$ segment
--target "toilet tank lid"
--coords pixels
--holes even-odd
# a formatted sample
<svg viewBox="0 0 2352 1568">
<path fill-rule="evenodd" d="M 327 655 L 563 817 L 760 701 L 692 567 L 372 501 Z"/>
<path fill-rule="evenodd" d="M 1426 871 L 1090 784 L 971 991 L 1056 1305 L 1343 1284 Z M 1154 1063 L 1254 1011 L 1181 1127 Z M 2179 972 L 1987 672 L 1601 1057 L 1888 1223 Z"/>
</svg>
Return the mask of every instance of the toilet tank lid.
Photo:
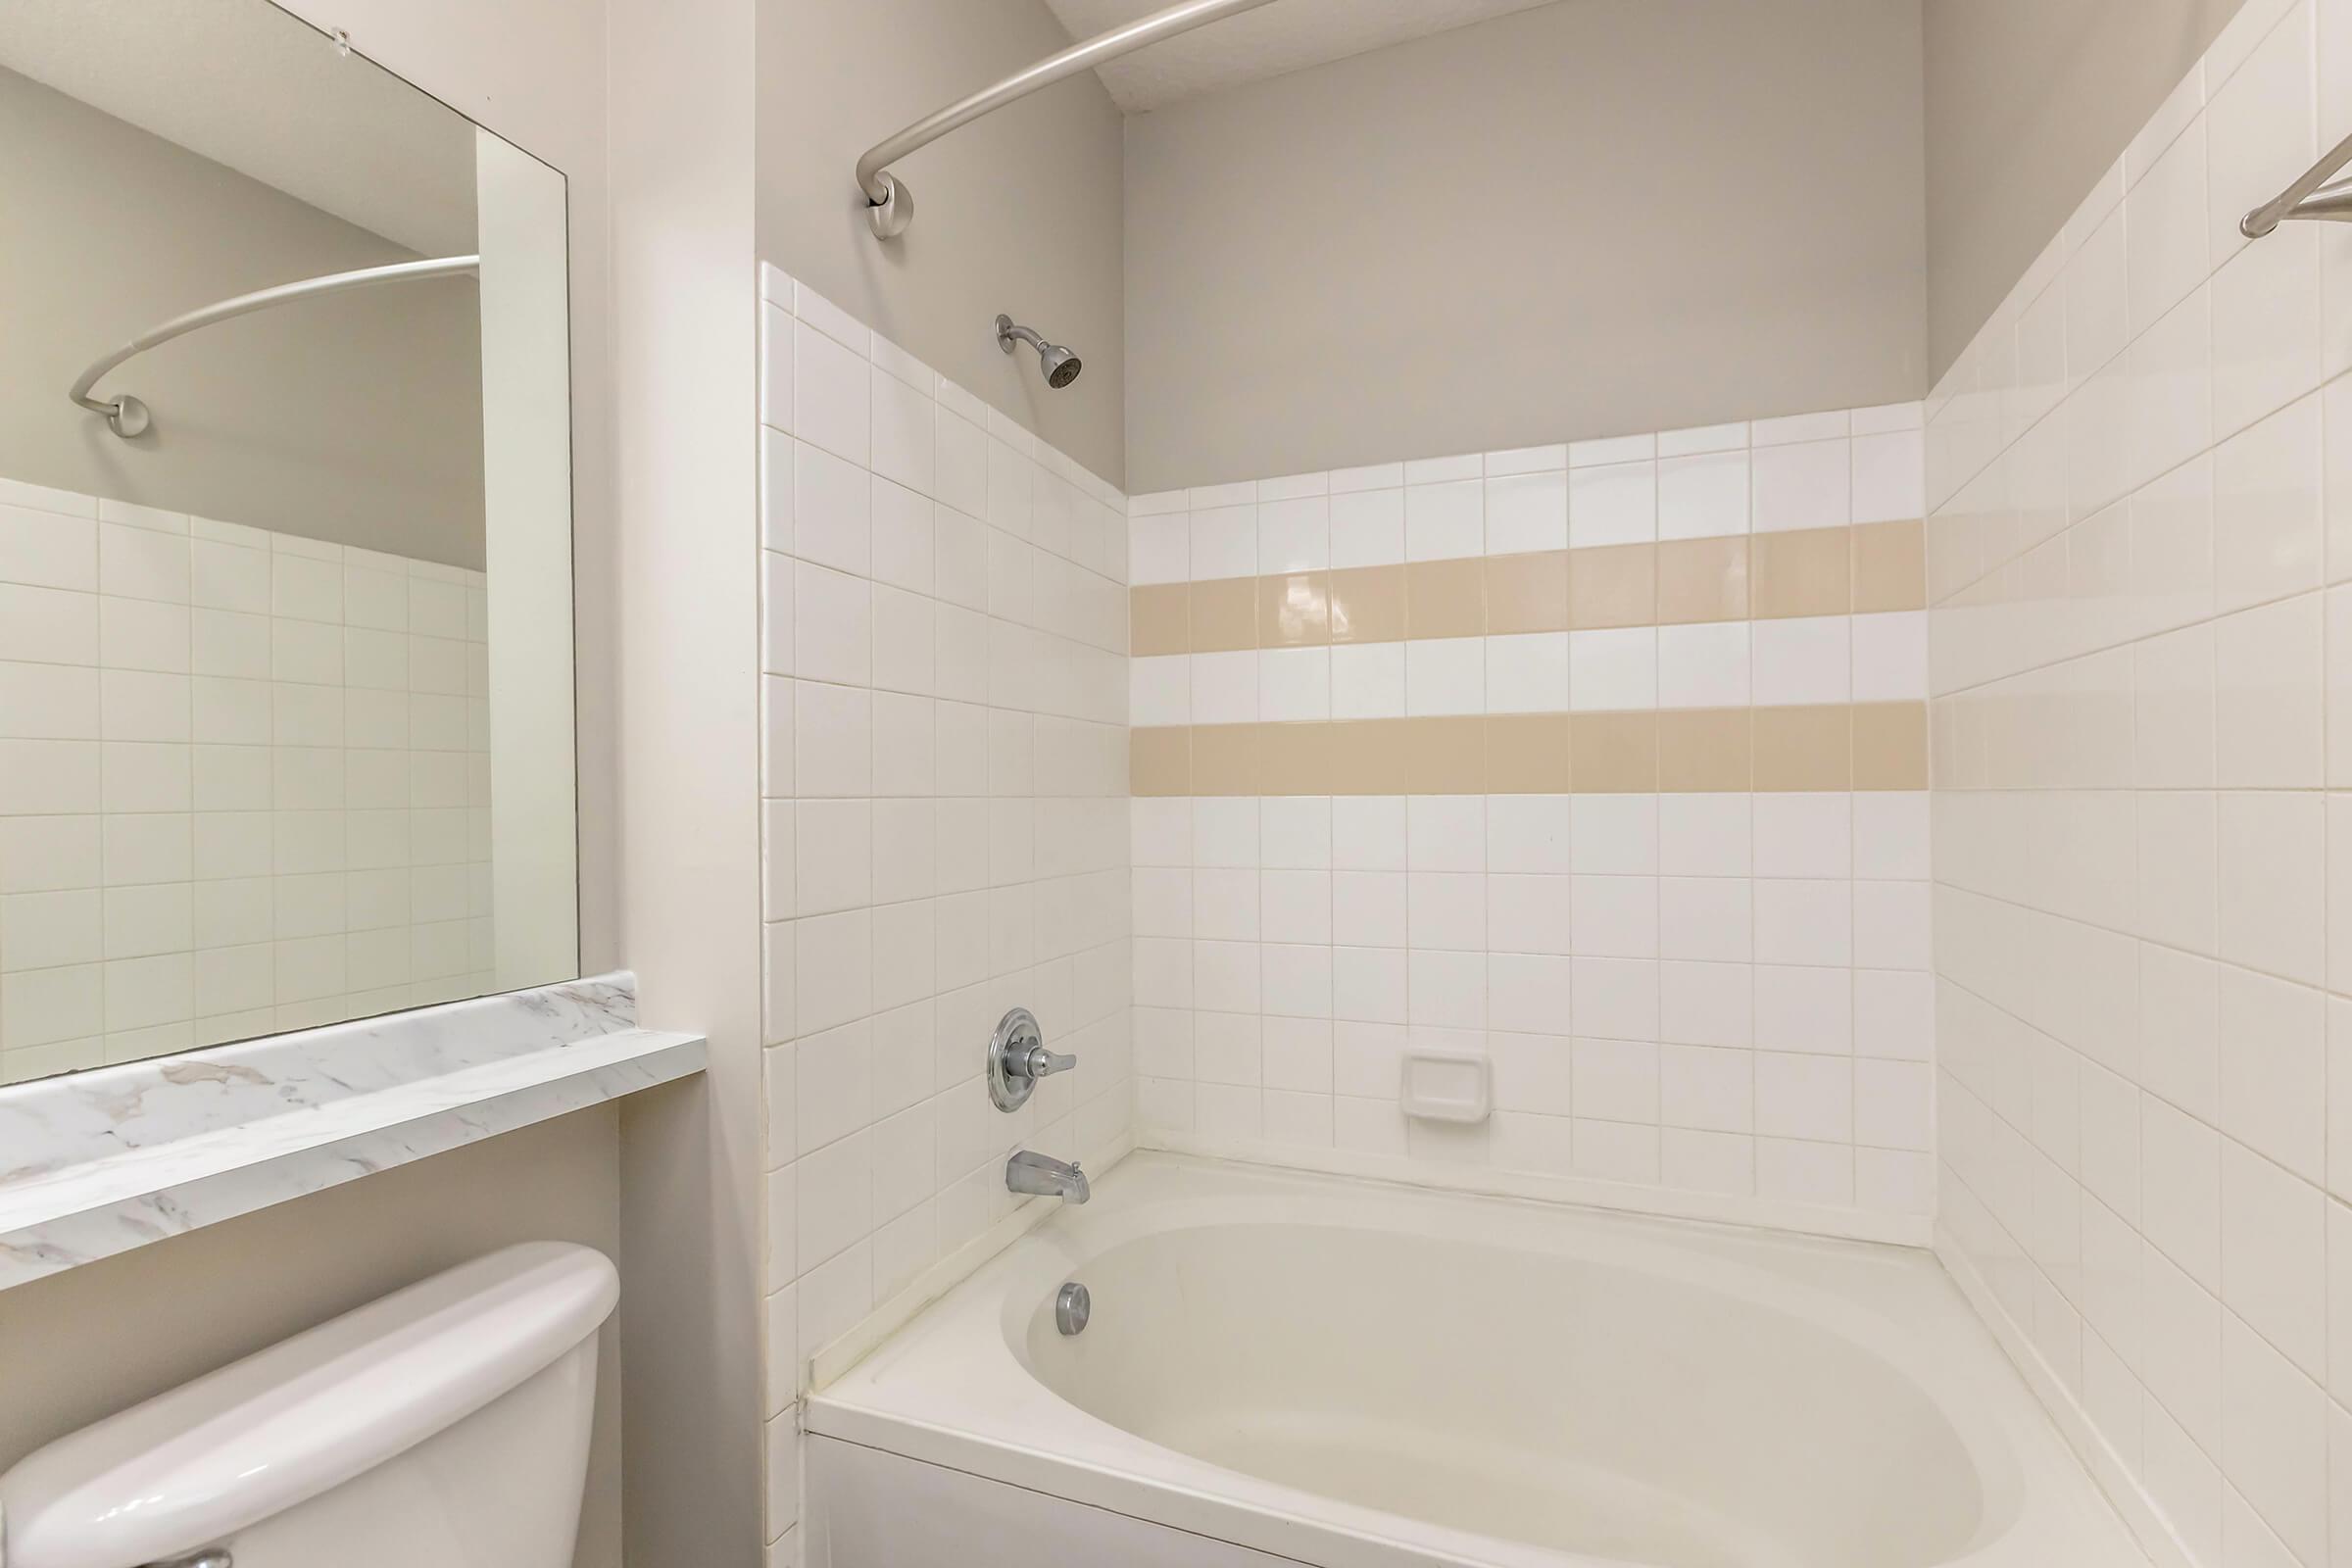
<svg viewBox="0 0 2352 1568">
<path fill-rule="evenodd" d="M 595 1334 L 618 1298 L 616 1271 L 600 1251 L 566 1243 L 530 1243 L 508 1248 L 433 1276 L 53 1443 L 0 1476 L 0 1563 L 7 1568 L 120 1568 L 199 1550 L 386 1462 L 511 1391 Z"/>
</svg>

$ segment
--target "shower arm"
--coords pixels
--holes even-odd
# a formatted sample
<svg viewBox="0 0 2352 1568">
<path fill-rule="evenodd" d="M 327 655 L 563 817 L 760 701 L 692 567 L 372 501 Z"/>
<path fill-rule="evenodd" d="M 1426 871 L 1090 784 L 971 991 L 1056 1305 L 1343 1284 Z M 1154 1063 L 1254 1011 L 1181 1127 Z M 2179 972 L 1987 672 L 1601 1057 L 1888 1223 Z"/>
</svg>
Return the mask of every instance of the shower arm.
<svg viewBox="0 0 2352 1568">
<path fill-rule="evenodd" d="M 93 398 L 90 391 L 100 378 L 134 356 L 209 325 L 293 301 L 380 284 L 478 272 L 480 259 L 477 254 L 414 261 L 297 280 L 227 299 L 184 314 L 148 330 L 93 364 L 75 380 L 68 395 L 79 407 L 105 416 L 116 434 L 127 438 L 144 433 L 150 422 L 149 411 L 139 399 L 125 394 L 110 399 Z"/>
<path fill-rule="evenodd" d="M 903 182 L 887 172 L 888 166 L 971 122 L 1049 85 L 1156 42 L 1266 4 L 1271 0 L 1184 0 L 1174 5 L 1078 44 L 911 124 L 868 150 L 857 164 L 857 180 L 868 207 L 868 221 L 877 238 L 890 239 L 904 232 L 913 217 L 912 197 Z"/>
</svg>

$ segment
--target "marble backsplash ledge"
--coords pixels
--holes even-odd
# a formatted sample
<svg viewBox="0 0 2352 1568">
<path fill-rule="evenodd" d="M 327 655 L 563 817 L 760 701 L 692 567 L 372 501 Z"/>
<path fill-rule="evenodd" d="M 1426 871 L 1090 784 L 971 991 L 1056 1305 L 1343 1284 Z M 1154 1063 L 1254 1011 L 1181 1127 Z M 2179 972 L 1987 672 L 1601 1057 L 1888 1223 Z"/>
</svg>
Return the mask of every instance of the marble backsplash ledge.
<svg viewBox="0 0 2352 1568">
<path fill-rule="evenodd" d="M 420 1008 L 0 1088 L 0 1188 L 58 1169 L 205 1134 L 635 1028 L 637 993 L 633 974 L 616 971 L 570 982 Z"/>
<path fill-rule="evenodd" d="M 699 1073 L 707 1063 L 707 1043 L 696 1035 L 626 1029 L 552 1046 L 127 1151 L 109 1152 L 16 1182 L 0 1182 L 0 1290 L 82 1265 Z"/>
</svg>

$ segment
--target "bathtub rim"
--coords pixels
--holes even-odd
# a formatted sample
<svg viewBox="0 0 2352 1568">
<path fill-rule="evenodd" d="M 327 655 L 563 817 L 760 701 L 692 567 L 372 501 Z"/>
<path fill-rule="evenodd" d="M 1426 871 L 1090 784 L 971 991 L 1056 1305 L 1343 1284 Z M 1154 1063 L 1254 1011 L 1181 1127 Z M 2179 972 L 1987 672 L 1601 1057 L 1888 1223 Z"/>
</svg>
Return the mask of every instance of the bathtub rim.
<svg viewBox="0 0 2352 1568">
<path fill-rule="evenodd" d="M 1906 1291 L 1937 1264 L 1922 1250 L 1691 1220 L 1591 1210 L 1533 1200 L 1442 1192 L 1166 1153 L 1135 1154 L 1097 1186 L 1107 1205 L 1066 1212 L 1025 1236 L 806 1399 L 803 1422 L 812 1432 L 1300 1561 L 1369 1568 L 1470 1564 L 1485 1568 L 1624 1568 L 1623 1563 L 1444 1527 L 1265 1481 L 1173 1451 L 1068 1403 L 1028 1370 L 1017 1338 L 1061 1278 L 1122 1242 L 1195 1225 L 1169 1222 L 1171 1213 L 1283 1198 L 1389 1210 L 1350 1228 L 1409 1232 L 1392 1216 L 1401 1199 L 1432 1231 L 1435 1219 L 1475 1212 L 1486 1227 L 1548 1227 L 1553 1244 L 1533 1250 L 1591 1257 L 1593 1239 L 1647 1259 L 1682 1253 L 1690 1271 L 1725 1264 L 1769 1286 L 1760 1303 L 1792 1294 L 1830 1308 L 1827 1318 L 1795 1313 L 1851 1342 L 1848 1323 L 1865 1322 L 1860 1347 L 1923 1390 L 1977 1461 L 1988 1523 L 1939 1568 L 2030 1564 L 2060 1548 L 2090 1568 L 2110 1559 L 2080 1547 L 2132 1540 L 1990 1338 L 1952 1288 L 1932 1336 L 1887 1320 L 1868 1330 L 1869 1309 L 1737 1259 L 1696 1257 L 1709 1236 L 1767 1249 L 1829 1249 L 1850 1269 L 1875 1256 L 1911 1276 Z M 1993 1530 L 1994 1491 L 2006 1475 L 2005 1528 Z M 908 1396 L 906 1370 L 929 1360 L 923 1387 Z M 1208 1192 L 1153 1192 L 1205 1177 Z M 2144 1563 L 2136 1553 L 2112 1557 L 2117 1565 Z M 1999 1392 L 1980 1398 L 1988 1376 Z"/>
<path fill-rule="evenodd" d="M 1939 1224 L 1934 1249 L 1936 1255 L 2022 1377 L 2066 1443 L 2088 1471 L 2154 1568 L 2200 1568 L 2193 1552 L 2133 1471 L 2115 1450 L 2082 1404 L 2013 1316 L 1961 1242 Z"/>
</svg>

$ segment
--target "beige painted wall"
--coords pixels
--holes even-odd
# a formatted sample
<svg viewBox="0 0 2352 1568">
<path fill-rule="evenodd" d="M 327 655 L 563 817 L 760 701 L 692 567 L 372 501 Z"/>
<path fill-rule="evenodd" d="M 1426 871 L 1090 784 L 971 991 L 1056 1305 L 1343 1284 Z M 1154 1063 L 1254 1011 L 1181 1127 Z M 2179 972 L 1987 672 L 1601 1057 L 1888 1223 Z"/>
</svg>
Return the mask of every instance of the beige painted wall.
<svg viewBox="0 0 2352 1568">
<path fill-rule="evenodd" d="M 483 500 L 478 296 L 471 279 L 437 280 L 304 303 L 219 325 L 141 357 L 101 381 L 99 391 L 135 391 L 156 419 L 151 433 L 126 443 L 63 394 L 90 361 L 137 333 L 197 306 L 292 278 L 412 258 L 407 249 L 18 74 L 0 69 L 0 296 L 8 317 L 7 373 L 0 377 L 0 475 L 467 567 L 481 567 Z"/>
<path fill-rule="evenodd" d="M 1940 377 L 2137 129 L 2195 63 L 2243 0 L 1925 0 L 1930 378 Z"/>
<path fill-rule="evenodd" d="M 615 1111 L 602 1106 L 409 1165 L 0 1294 L 0 1471 L 43 1444 L 447 1267 L 517 1241 L 562 1239 L 618 1254 Z M 613 1323 L 602 1335 L 597 1416 L 576 1568 L 620 1568 L 620 1329 Z M 632 1291 L 624 1279 L 621 1312 L 632 1310 Z"/>
<path fill-rule="evenodd" d="M 1124 482 L 1124 309 L 1121 262 L 1121 119 L 1092 74 L 1069 79 L 955 132 L 898 166 L 917 201 L 913 227 L 888 244 L 870 234 L 853 168 L 867 147 L 921 118 L 1071 43 L 1042 0 L 759 0 L 759 238 L 760 254 L 1114 484 Z M 1086 366 L 1078 382 L 1056 393 L 1044 387 L 1034 355 L 1003 356 L 990 324 L 1000 311 L 1077 350 Z"/>
<path fill-rule="evenodd" d="M 625 1275 L 660 1297 L 660 1321 L 625 1342 L 630 1370 L 628 1558 L 646 1568 L 758 1568 L 763 1551 L 760 1273 L 762 1240 L 760 914 L 757 291 L 754 233 L 754 0 L 607 0 L 613 73 L 610 92 L 614 423 L 610 455 L 616 496 L 618 767 L 622 950 L 643 980 L 643 1017 L 655 1026 L 698 1029 L 710 1039 L 709 1073 L 692 1096 L 638 1097 L 622 1126 Z"/>
<path fill-rule="evenodd" d="M 1127 136 L 1130 492 L 1389 460 L 1913 398 L 1926 388 L 1918 3 L 1907 0 L 1569 0 L 1133 119 Z"/>
</svg>

